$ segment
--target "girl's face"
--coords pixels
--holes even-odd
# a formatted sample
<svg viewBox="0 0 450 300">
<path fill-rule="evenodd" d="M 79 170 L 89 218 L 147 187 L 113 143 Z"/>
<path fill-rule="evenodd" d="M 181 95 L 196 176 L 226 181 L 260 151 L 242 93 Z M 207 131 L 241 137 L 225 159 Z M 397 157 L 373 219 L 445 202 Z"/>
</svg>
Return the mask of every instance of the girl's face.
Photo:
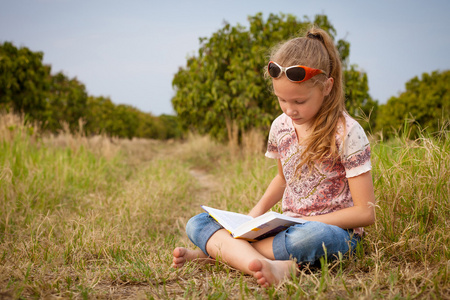
<svg viewBox="0 0 450 300">
<path fill-rule="evenodd" d="M 303 83 L 294 83 L 290 81 L 284 76 L 280 78 L 272 80 L 273 84 L 274 92 L 278 99 L 281 108 L 284 113 L 293 120 L 294 125 L 306 125 L 307 128 L 312 125 L 314 118 L 323 104 L 324 97 L 330 93 L 333 83 L 333 79 L 329 78 L 325 84 L 323 91 L 317 86 L 311 86 L 307 81 Z"/>
</svg>

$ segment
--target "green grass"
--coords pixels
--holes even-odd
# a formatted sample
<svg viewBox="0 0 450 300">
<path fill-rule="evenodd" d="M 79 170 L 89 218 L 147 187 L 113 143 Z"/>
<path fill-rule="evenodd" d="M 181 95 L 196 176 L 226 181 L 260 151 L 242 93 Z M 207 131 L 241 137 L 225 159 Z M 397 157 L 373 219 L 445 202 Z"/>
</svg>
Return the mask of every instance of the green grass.
<svg viewBox="0 0 450 300">
<path fill-rule="evenodd" d="M 372 163 L 377 202 L 376 211 L 376 224 L 367 228 L 367 235 L 352 259 L 323 263 L 320 269 L 305 270 L 279 287 L 261 289 L 253 279 L 219 262 L 213 265 L 190 263 L 178 271 L 170 268 L 172 250 L 177 246 L 193 247 L 183 231 L 187 220 L 201 211 L 199 205 L 204 204 L 245 213 L 255 204 L 277 171 L 275 161 L 265 158 L 262 152 L 217 144 L 204 137 L 192 136 L 185 142 L 160 142 L 140 140 L 114 140 L 103 137 L 90 138 L 65 134 L 57 138 L 39 137 L 35 131 L 18 123 L 0 128 L 0 298 L 127 298 L 169 299 L 173 298 L 250 299 L 373 299 L 450 298 L 449 272 L 450 164 L 450 143 L 448 130 L 438 138 L 424 137 L 415 141 L 399 138 L 386 142 L 376 141 L 372 143 Z"/>
</svg>

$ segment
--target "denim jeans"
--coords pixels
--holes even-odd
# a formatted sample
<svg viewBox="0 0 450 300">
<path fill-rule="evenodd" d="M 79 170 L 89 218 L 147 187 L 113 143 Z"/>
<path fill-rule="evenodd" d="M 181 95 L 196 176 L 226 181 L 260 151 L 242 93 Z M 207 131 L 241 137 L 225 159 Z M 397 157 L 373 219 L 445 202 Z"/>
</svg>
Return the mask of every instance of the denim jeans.
<svg viewBox="0 0 450 300">
<path fill-rule="evenodd" d="M 302 224 L 298 224 L 290 227 L 286 230 L 279 233 L 274 237 L 272 249 L 276 260 L 284 260 L 295 259 L 299 263 L 309 263 L 313 264 L 318 263 L 319 259 L 325 255 L 324 246 L 326 249 L 327 257 L 330 259 L 336 258 L 339 252 L 344 255 L 355 250 L 357 244 L 360 239 L 359 236 L 353 234 L 353 230 L 345 230 L 335 226 L 319 222 L 309 221 Z M 186 226 L 186 231 L 189 239 L 207 255 L 206 245 L 210 237 L 217 231 L 224 228 L 205 212 L 195 216 L 189 220 Z"/>
</svg>

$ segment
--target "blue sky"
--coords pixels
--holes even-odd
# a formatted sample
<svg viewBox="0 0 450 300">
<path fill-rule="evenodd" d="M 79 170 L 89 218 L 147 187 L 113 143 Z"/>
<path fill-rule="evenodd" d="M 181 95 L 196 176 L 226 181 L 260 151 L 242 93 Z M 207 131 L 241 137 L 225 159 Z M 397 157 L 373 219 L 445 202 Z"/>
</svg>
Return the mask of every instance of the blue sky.
<svg viewBox="0 0 450 300">
<path fill-rule="evenodd" d="M 18 46 L 25 46 L 34 51 L 44 51 L 44 62 L 51 65 L 54 73 L 61 71 L 69 77 L 76 77 L 85 84 L 89 94 L 95 96 L 108 96 L 115 104 L 128 104 L 155 115 L 174 113 L 170 102 L 174 93 L 171 82 L 179 67 L 185 65 L 187 56 L 195 54 L 199 47 L 199 37 L 208 37 L 223 26 L 224 21 L 248 26 L 247 16 L 262 12 L 265 19 L 270 13 L 290 13 L 302 19 L 305 15 L 311 18 L 320 13 L 326 14 L 336 29 L 338 38 L 344 38 L 350 42 L 350 61 L 368 74 L 371 97 L 382 103 L 404 91 L 404 85 L 408 80 L 425 72 L 450 69 L 450 0 L 379 0 L 375 1 L 325 0 L 321 1 L 283 0 L 221 0 L 161 1 L 143 0 L 0 0 L 0 42 L 9 41 Z"/>
</svg>

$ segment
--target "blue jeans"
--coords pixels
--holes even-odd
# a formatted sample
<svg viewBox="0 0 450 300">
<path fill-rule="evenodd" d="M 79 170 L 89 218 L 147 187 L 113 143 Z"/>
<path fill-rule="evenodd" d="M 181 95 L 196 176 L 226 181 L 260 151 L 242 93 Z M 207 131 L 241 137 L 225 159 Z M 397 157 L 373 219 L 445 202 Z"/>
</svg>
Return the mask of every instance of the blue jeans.
<svg viewBox="0 0 450 300">
<path fill-rule="evenodd" d="M 314 264 L 318 263 L 319 259 L 325 255 L 324 247 L 326 248 L 327 258 L 332 259 L 337 258 L 339 252 L 344 255 L 355 250 L 357 244 L 360 239 L 359 236 L 353 234 L 353 230 L 345 230 L 335 226 L 319 222 L 309 221 L 303 224 L 299 224 L 292 226 L 286 230 L 279 233 L 274 237 L 273 244 L 273 252 L 276 260 L 284 260 L 295 259 L 299 263 L 309 263 Z M 189 239 L 207 255 L 206 245 L 210 237 L 217 231 L 224 228 L 205 212 L 195 216 L 189 220 L 186 226 L 186 231 Z"/>
</svg>

